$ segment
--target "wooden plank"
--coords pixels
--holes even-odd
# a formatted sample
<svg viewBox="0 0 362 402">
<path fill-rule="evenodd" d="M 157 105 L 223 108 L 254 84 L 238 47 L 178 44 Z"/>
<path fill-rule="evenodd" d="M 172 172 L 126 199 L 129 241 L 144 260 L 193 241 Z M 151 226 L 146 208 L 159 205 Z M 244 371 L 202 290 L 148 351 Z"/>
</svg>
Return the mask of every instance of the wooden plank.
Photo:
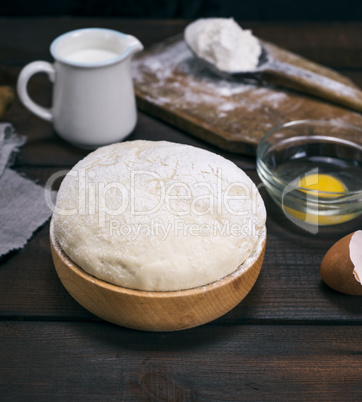
<svg viewBox="0 0 362 402">
<path fill-rule="evenodd" d="M 92 26 L 96 26 L 114 29 L 136 35 L 146 47 L 169 37 L 183 32 L 184 27 L 191 21 L 178 19 L 166 20 L 133 19 L 111 18 L 71 18 L 67 17 L 53 18 L 49 17 L 39 18 L 22 18 L 0 17 L 0 47 L 2 51 L 0 55 L 0 64 L 6 63 L 13 65 L 21 65 L 36 59 L 45 59 L 50 60 L 49 46 L 51 41 L 60 34 L 70 30 Z M 243 28 L 253 30 L 254 34 L 265 40 L 269 41 L 321 64 L 334 68 L 340 69 L 344 67 L 357 69 L 362 67 L 361 41 L 362 22 L 358 21 L 340 22 L 277 21 L 265 22 L 239 21 Z"/>
<path fill-rule="evenodd" d="M 250 24 L 250 28 L 254 30 L 254 33 L 263 39 L 276 44 L 281 47 L 298 54 L 320 64 L 328 66 L 335 69 L 341 69 L 345 67 L 349 69 L 359 69 L 362 65 L 362 54 L 356 54 L 356 48 L 360 48 L 361 44 L 359 39 L 362 28 L 362 24 L 360 21 L 348 22 L 297 21 L 278 21 L 276 22 L 255 22 Z"/>
<path fill-rule="evenodd" d="M 164 39 L 176 33 L 182 32 L 187 23 L 185 20 L 155 20 L 108 18 L 74 18 L 64 17 L 24 18 L 0 17 L 0 47 L 2 51 L 0 55 L 0 63 L 6 63 L 9 65 L 22 65 L 35 60 L 42 59 L 50 61 L 51 57 L 49 50 L 50 43 L 57 37 L 65 32 L 77 29 L 92 27 L 96 27 L 114 29 L 126 33 L 136 35 L 142 42 L 146 46 Z"/>
<path fill-rule="evenodd" d="M 112 325 L 100 323 L 18 323 L 0 322 L 0 388 L 2 401 L 29 400 L 169 400 L 299 400 L 303 399 L 320 400 L 361 400 L 361 328 L 357 326 L 263 326 L 205 326 L 186 331 L 160 334 L 126 330 Z"/>
<path fill-rule="evenodd" d="M 268 214 L 267 226 L 268 232 L 266 255 L 260 276 L 250 294 L 232 311 L 216 322 L 227 324 L 257 321 L 261 322 L 270 321 L 307 322 L 325 321 L 360 322 L 362 318 L 362 311 L 359 297 L 347 296 L 331 290 L 321 282 L 319 271 L 320 264 L 325 253 L 334 242 L 346 234 L 362 227 L 362 217 L 350 223 L 330 228 L 321 229 L 317 235 L 312 235 L 293 225 L 274 204 L 262 187 L 261 193 L 265 201 Z M 50 253 L 47 224 L 36 233 L 24 249 L 6 256 L 0 263 L 0 318 L 17 319 L 55 319 L 59 320 L 74 319 L 88 320 L 94 318 L 74 301 L 63 288 L 55 272 Z M 43 184 L 58 169 L 29 168 L 20 171 Z M 246 171 L 256 183 L 260 183 L 255 172 Z"/>
</svg>

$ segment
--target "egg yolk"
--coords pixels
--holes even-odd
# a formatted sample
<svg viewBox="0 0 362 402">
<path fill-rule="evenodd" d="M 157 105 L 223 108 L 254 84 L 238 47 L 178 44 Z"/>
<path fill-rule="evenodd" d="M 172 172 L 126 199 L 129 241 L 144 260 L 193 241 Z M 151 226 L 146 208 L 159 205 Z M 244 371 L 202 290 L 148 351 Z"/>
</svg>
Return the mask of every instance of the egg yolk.
<svg viewBox="0 0 362 402">
<path fill-rule="evenodd" d="M 307 190 L 311 190 L 322 192 L 335 193 L 345 193 L 346 189 L 343 183 L 339 180 L 334 177 L 327 174 L 312 174 L 302 178 L 298 183 L 298 187 L 305 189 L 301 191 L 309 192 Z M 322 194 L 323 197 L 334 198 L 339 195 L 333 194 Z"/>
<path fill-rule="evenodd" d="M 299 180 L 297 186 L 301 188 L 301 191 L 315 195 L 316 197 L 331 198 L 336 198 L 341 194 L 331 194 L 334 193 L 343 193 L 347 190 L 342 182 L 333 176 L 326 174 L 312 174 L 306 176 Z M 317 225 L 331 225 L 345 222 L 353 218 L 353 215 L 336 215 L 328 216 L 317 214 L 312 214 L 296 210 L 288 207 L 284 207 L 285 211 L 296 218 L 305 222 Z M 327 193 L 317 194 L 316 191 L 321 192 L 329 192 Z"/>
</svg>

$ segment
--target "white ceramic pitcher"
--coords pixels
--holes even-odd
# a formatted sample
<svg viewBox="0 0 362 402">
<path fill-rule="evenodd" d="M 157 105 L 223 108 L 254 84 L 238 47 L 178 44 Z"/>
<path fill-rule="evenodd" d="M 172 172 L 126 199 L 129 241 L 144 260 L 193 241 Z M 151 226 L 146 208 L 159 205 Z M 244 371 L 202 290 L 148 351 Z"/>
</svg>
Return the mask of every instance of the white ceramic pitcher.
<svg viewBox="0 0 362 402">
<path fill-rule="evenodd" d="M 50 47 L 50 51 L 55 61 L 53 65 L 45 61 L 35 61 L 24 67 L 18 78 L 17 88 L 20 99 L 29 110 L 41 118 L 53 123 L 55 131 L 66 140 L 77 146 L 84 148 L 96 148 L 100 146 L 120 141 L 132 132 L 136 124 L 137 116 L 135 98 L 131 73 L 131 58 L 134 53 L 144 49 L 138 38 L 112 30 L 97 28 L 86 28 L 65 33 L 53 41 Z M 45 71 L 54 85 L 51 108 L 45 108 L 32 101 L 27 91 L 27 84 L 32 75 Z"/>
</svg>

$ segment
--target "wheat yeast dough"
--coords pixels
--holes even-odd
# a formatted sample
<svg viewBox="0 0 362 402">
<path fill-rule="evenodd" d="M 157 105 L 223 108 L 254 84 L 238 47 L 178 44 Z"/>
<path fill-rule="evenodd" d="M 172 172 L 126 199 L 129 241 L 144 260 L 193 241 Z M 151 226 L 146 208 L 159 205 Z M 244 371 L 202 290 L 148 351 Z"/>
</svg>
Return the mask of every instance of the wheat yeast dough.
<svg viewBox="0 0 362 402">
<path fill-rule="evenodd" d="M 235 271 L 255 250 L 259 237 L 265 230 L 266 214 L 264 204 L 256 187 L 246 174 L 230 161 L 213 153 L 190 146 L 161 141 L 129 141 L 100 148 L 90 154 L 74 166 L 64 179 L 58 193 L 56 208 L 53 215 L 55 235 L 63 251 L 79 266 L 91 275 L 113 284 L 135 289 L 154 291 L 167 291 L 187 289 L 212 283 Z"/>
</svg>

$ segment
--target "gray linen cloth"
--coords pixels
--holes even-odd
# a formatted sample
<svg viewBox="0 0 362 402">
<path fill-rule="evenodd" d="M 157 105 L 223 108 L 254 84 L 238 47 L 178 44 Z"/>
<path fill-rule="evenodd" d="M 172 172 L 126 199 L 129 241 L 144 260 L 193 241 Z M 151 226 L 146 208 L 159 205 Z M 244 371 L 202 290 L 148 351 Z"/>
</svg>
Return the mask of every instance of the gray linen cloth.
<svg viewBox="0 0 362 402">
<path fill-rule="evenodd" d="M 0 258 L 8 252 L 22 248 L 30 238 L 35 230 L 45 223 L 51 215 L 51 211 L 45 202 L 44 189 L 32 181 L 21 176 L 10 168 L 20 147 L 26 142 L 25 137 L 16 134 L 12 125 L 8 123 L 0 123 Z"/>
</svg>

